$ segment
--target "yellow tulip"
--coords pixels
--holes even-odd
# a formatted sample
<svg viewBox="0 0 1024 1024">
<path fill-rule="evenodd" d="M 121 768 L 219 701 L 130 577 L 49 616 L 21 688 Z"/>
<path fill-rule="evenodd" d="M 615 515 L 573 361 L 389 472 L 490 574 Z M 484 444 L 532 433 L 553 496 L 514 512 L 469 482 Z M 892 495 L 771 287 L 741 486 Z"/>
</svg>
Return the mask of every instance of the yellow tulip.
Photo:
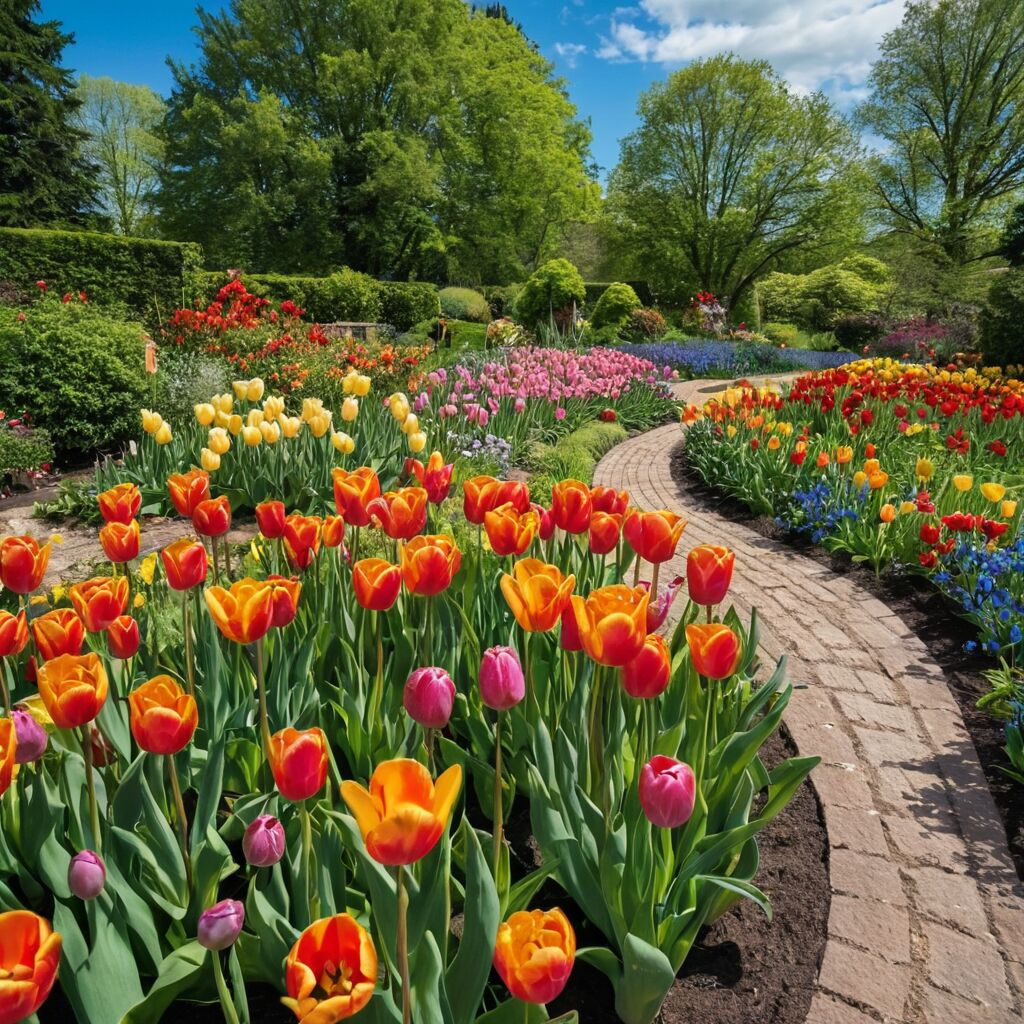
<svg viewBox="0 0 1024 1024">
<path fill-rule="evenodd" d="M 211 451 L 219 456 L 225 454 L 230 450 L 231 444 L 231 440 L 227 431 L 222 427 L 212 427 L 208 434 L 208 446 Z"/>
<path fill-rule="evenodd" d="M 354 450 L 355 444 L 353 439 L 347 434 L 343 432 L 333 432 L 331 438 L 332 444 L 336 450 L 343 454 L 351 454 Z"/>
<path fill-rule="evenodd" d="M 1017 501 L 1013 500 L 1003 500 L 1001 507 L 1001 516 L 1005 519 L 1011 519 L 1016 514 L 1017 508 Z"/>
<path fill-rule="evenodd" d="M 214 426 L 222 428 L 227 428 L 232 417 L 227 413 L 223 412 L 218 409 L 215 414 L 214 421 Z"/>
<path fill-rule="evenodd" d="M 303 399 L 301 414 L 302 421 L 310 422 L 314 417 L 320 415 L 324 412 L 322 399 L 308 397 Z"/>
<path fill-rule="evenodd" d="M 408 435 L 408 444 L 410 451 L 416 454 L 424 450 L 427 443 L 427 435 L 423 432 L 416 432 Z"/>
<path fill-rule="evenodd" d="M 170 425 L 164 421 L 155 433 L 154 438 L 157 444 L 161 445 L 165 445 L 170 443 L 172 439 L 172 433 Z"/>
<path fill-rule="evenodd" d="M 231 414 L 233 410 L 234 400 L 230 393 L 222 393 L 224 394 L 215 395 L 211 398 L 211 402 L 218 411 L 225 414 Z"/>
<path fill-rule="evenodd" d="M 194 406 L 194 410 L 195 416 L 200 425 L 209 427 L 213 422 L 217 411 L 211 403 L 199 403 Z"/>
<path fill-rule="evenodd" d="M 861 490 L 868 481 L 868 475 L 864 471 L 860 470 L 853 475 L 853 483 L 856 490 Z"/>
<path fill-rule="evenodd" d="M 346 397 L 342 403 L 341 412 L 342 419 L 347 422 L 352 422 L 357 418 L 359 411 L 359 404 L 358 399 L 351 397 Z"/>
<path fill-rule="evenodd" d="M 201 462 L 202 468 L 208 472 L 213 472 L 220 468 L 221 460 L 220 455 L 208 448 L 203 447 L 201 451 Z"/>
<path fill-rule="evenodd" d="M 237 437 L 243 427 L 243 418 L 238 414 L 232 414 L 229 418 L 227 428 L 230 434 Z"/>
<path fill-rule="evenodd" d="M 371 388 L 371 378 L 367 375 L 357 374 L 353 383 L 353 394 L 357 397 L 362 398 L 367 396 Z"/>
<path fill-rule="evenodd" d="M 250 409 L 246 418 L 246 425 L 251 426 L 260 427 L 264 420 L 263 412 L 259 409 Z"/>
<path fill-rule="evenodd" d="M 281 416 L 278 422 L 281 429 L 282 436 L 286 438 L 292 438 L 297 437 L 302 427 L 302 420 L 298 417 Z"/>
<path fill-rule="evenodd" d="M 251 402 L 257 402 L 261 400 L 264 394 L 265 386 L 264 381 L 260 378 L 254 378 L 247 382 L 247 387 L 246 398 Z"/>
<path fill-rule="evenodd" d="M 241 401 L 245 400 L 248 392 L 248 386 L 249 382 L 244 380 L 232 381 L 232 387 L 235 398 Z"/>
<path fill-rule="evenodd" d="M 342 384 L 343 393 L 350 396 L 353 392 L 355 382 L 355 378 L 357 374 L 354 368 L 351 368 L 343 379 Z"/>
<path fill-rule="evenodd" d="M 1002 501 L 1006 492 L 1006 488 L 1002 484 L 995 482 L 986 482 L 980 485 L 980 490 L 983 496 L 989 501 L 993 503 L 997 503 Z"/>
<path fill-rule="evenodd" d="M 133 604 L 134 609 L 140 609 L 145 606 L 146 598 L 144 594 L 140 592 L 137 592 L 134 597 Z"/>
<path fill-rule="evenodd" d="M 308 427 L 314 437 L 321 438 L 327 433 L 331 426 L 331 417 L 329 412 L 324 411 L 311 418 L 308 422 Z"/>
<path fill-rule="evenodd" d="M 281 430 L 279 426 L 276 422 L 268 422 L 264 421 L 258 426 L 263 438 L 267 444 L 275 444 L 280 440 L 281 434 Z"/>
<path fill-rule="evenodd" d="M 773 435 L 768 441 L 767 445 L 768 449 L 773 451 L 779 449 L 781 445 L 781 441 L 777 435 Z"/>
<path fill-rule="evenodd" d="M 903 501 L 898 509 L 901 514 L 908 514 L 916 511 L 916 504 L 911 501 Z"/>
<path fill-rule="evenodd" d="M 396 392 L 390 397 L 389 404 L 390 410 L 393 417 L 403 423 L 410 413 L 410 406 L 406 395 L 400 392 Z"/>
<path fill-rule="evenodd" d="M 155 434 L 163 424 L 163 420 L 160 414 L 147 409 L 141 409 L 141 418 L 144 431 L 150 434 Z"/>
<path fill-rule="evenodd" d="M 256 447 L 261 443 L 263 436 L 259 427 L 248 425 L 241 430 L 243 440 L 246 445 L 252 447 Z"/>
<path fill-rule="evenodd" d="M 410 435 L 419 431 L 419 421 L 417 415 L 410 412 L 403 421 L 401 428 L 403 433 Z"/>
<path fill-rule="evenodd" d="M 952 482 L 957 491 L 964 492 L 969 491 L 973 485 L 973 476 L 966 474 L 957 474 L 952 477 Z"/>
<path fill-rule="evenodd" d="M 917 477 L 923 480 L 928 480 L 933 476 L 934 470 L 934 465 L 930 460 L 924 457 L 919 457 L 916 462 L 915 471 Z"/>
<path fill-rule="evenodd" d="M 276 420 L 284 413 L 285 405 L 284 399 L 279 396 L 270 396 L 264 401 L 263 405 L 264 417 L 268 422 Z"/>
<path fill-rule="evenodd" d="M 737 428 L 733 424 L 729 424 L 726 428 L 726 433 L 729 439 L 734 438 L 737 432 Z"/>
</svg>

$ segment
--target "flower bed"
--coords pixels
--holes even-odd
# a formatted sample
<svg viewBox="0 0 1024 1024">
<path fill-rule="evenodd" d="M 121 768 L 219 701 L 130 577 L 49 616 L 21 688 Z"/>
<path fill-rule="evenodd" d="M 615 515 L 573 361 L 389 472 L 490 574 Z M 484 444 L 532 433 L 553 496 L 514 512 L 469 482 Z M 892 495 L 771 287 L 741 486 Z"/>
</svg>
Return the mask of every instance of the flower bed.
<svg viewBox="0 0 1024 1024">
<path fill-rule="evenodd" d="M 671 367 L 690 377 L 720 377 L 724 378 L 780 372 L 797 369 L 817 370 L 841 366 L 855 356 L 849 352 L 821 352 L 792 348 L 779 348 L 763 342 L 741 342 L 722 340 L 694 340 L 685 342 L 668 341 L 621 345 L 619 350 L 660 365 Z"/>
</svg>

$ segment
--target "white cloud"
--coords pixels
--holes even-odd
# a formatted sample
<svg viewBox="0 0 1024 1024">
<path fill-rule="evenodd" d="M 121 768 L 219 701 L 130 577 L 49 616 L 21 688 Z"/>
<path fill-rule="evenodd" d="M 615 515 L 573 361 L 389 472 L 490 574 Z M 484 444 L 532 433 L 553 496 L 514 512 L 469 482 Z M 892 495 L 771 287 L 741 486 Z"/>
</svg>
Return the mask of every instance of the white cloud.
<svg viewBox="0 0 1024 1024">
<path fill-rule="evenodd" d="M 554 45 L 555 51 L 569 68 L 575 68 L 577 64 L 579 57 L 588 52 L 588 48 L 585 44 L 571 43 L 563 43 L 559 42 Z"/>
</svg>

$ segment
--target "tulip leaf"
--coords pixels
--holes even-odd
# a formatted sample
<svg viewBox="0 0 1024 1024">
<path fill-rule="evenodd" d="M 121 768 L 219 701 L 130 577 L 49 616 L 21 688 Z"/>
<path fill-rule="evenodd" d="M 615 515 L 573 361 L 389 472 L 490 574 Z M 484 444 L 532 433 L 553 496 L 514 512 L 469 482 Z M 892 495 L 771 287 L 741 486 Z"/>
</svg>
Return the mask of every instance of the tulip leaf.
<svg viewBox="0 0 1024 1024">
<path fill-rule="evenodd" d="M 615 1011 L 625 1024 L 651 1024 L 657 1017 L 665 998 L 675 979 L 675 972 L 669 960 L 661 950 L 630 933 L 623 942 L 623 969 L 615 988 Z"/>
<path fill-rule="evenodd" d="M 446 1024 L 453 1019 L 443 981 L 443 959 L 434 935 L 429 931 L 424 933 L 423 939 L 414 957 L 410 980 L 413 1015 L 418 1024 Z"/>
<path fill-rule="evenodd" d="M 156 979 L 145 997 L 131 1007 L 121 1020 L 120 1024 L 146 1024 L 159 1019 L 169 1006 L 182 994 L 188 991 L 202 971 L 208 951 L 193 940 L 173 951 L 161 962 Z"/>
<path fill-rule="evenodd" d="M 476 1018 L 475 1024 L 543 1024 L 549 1020 L 547 1012 L 543 1005 L 525 1003 L 516 999 L 508 999 L 494 1009 Z"/>
</svg>

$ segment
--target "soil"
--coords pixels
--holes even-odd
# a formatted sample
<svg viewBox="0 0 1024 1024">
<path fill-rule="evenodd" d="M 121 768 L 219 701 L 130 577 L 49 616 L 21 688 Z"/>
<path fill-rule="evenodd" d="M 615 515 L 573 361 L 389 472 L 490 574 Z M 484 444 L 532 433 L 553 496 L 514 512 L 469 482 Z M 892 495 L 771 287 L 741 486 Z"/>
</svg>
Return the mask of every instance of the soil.
<svg viewBox="0 0 1024 1024">
<path fill-rule="evenodd" d="M 982 672 L 999 666 L 995 659 L 965 652 L 964 643 L 977 637 L 973 625 L 958 616 L 949 600 L 922 576 L 893 569 L 879 580 L 871 570 L 851 562 L 848 556 L 830 552 L 782 529 L 770 518 L 757 515 L 738 500 L 721 494 L 704 482 L 696 471 L 686 463 L 683 446 L 679 443 L 672 454 L 672 476 L 685 503 L 721 514 L 791 548 L 842 575 L 847 575 L 890 607 L 925 645 L 941 669 L 948 688 L 956 700 L 975 747 L 1003 825 L 1018 875 L 1024 882 L 1024 787 L 1012 781 L 999 768 L 1011 766 L 1005 752 L 1004 722 L 976 709 L 977 700 L 991 689 Z"/>
</svg>

